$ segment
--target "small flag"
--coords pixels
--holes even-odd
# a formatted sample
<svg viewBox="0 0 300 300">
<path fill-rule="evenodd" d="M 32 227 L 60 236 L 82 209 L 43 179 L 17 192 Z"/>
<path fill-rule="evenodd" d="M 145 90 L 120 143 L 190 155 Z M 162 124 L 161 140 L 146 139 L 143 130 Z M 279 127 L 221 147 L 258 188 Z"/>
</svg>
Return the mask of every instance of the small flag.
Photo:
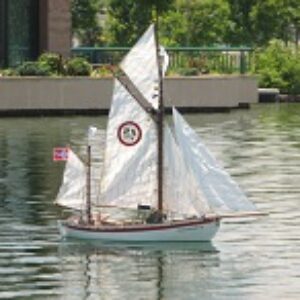
<svg viewBox="0 0 300 300">
<path fill-rule="evenodd" d="M 66 147 L 61 147 L 57 148 L 54 148 L 53 151 L 53 161 L 64 161 L 68 160 L 68 148 Z"/>
</svg>

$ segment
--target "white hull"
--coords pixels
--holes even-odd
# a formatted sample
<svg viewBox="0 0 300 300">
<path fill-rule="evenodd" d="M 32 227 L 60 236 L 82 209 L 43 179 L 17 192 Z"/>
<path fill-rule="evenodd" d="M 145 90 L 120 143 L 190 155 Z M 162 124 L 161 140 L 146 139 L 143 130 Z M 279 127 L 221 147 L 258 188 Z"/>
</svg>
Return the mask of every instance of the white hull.
<svg viewBox="0 0 300 300">
<path fill-rule="evenodd" d="M 60 222 L 60 228 L 61 234 L 65 237 L 69 237 L 81 239 L 114 242 L 182 242 L 203 241 L 201 242 L 209 241 L 214 237 L 219 227 L 220 220 L 217 218 L 208 218 L 201 220 L 202 219 L 159 224 L 120 225 L 112 225 L 90 226 L 74 224 L 68 222 Z"/>
</svg>

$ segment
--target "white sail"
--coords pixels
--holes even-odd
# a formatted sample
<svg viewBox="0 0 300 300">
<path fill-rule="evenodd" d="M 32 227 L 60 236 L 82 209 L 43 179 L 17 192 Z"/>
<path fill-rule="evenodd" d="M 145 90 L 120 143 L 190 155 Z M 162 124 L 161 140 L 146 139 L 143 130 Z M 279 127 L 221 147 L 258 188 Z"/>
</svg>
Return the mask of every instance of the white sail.
<svg viewBox="0 0 300 300">
<path fill-rule="evenodd" d="M 154 108 L 158 108 L 158 85 L 159 77 L 157 57 L 155 36 L 154 29 L 154 25 L 151 25 L 126 56 L 121 63 L 121 67 L 126 73 L 135 85 Z M 166 53 L 163 53 L 163 57 L 166 57 Z M 165 58 L 165 64 L 168 62 Z"/>
<path fill-rule="evenodd" d="M 104 170 L 101 187 L 102 201 L 108 204 L 136 208 L 137 204 L 143 204 L 152 206 L 156 206 L 157 198 L 157 134 L 156 125 L 149 114 L 144 111 L 144 110 L 119 82 L 115 80 L 113 95 L 107 131 Z M 121 67 L 126 73 L 137 88 L 154 108 L 158 108 L 158 82 L 159 76 L 154 27 L 152 24 L 126 56 L 121 63 Z M 139 135 L 137 143 L 122 141 L 122 131 L 125 135 L 127 129 L 129 136 L 131 131 Z M 168 60 L 165 52 L 161 50 L 161 54 L 164 58 L 164 66 L 167 67 Z"/>
<path fill-rule="evenodd" d="M 69 147 L 68 152 L 68 159 L 65 165 L 62 184 L 60 187 L 55 203 L 61 206 L 77 210 L 86 210 L 86 188 L 87 172 L 85 164 L 79 158 Z M 99 194 L 99 183 L 100 177 L 101 163 L 93 161 L 91 169 L 91 201 L 94 206 L 97 205 Z M 95 145 L 99 140 L 94 138 L 91 142 L 91 139 L 89 142 L 92 147 L 92 158 L 94 153 L 97 153 L 98 156 L 100 148 Z"/>
<path fill-rule="evenodd" d="M 64 172 L 63 177 L 63 181 L 56 199 L 55 203 L 59 205 L 74 209 L 81 210 L 84 208 L 85 202 L 86 196 L 85 198 L 86 190 L 86 171 L 85 166 L 82 162 L 70 148 L 68 151 L 68 159 L 66 163 Z"/>
<path fill-rule="evenodd" d="M 251 211 L 256 210 L 255 206 L 250 202 L 234 180 L 230 176 L 217 162 L 213 156 L 205 146 L 194 130 L 190 127 L 178 111 L 174 107 L 173 112 L 173 117 L 176 140 L 184 155 L 184 158 L 197 179 L 198 184 L 209 203 L 210 206 L 217 212 L 240 211 Z"/>
<path fill-rule="evenodd" d="M 194 216 L 200 216 L 209 211 L 206 199 L 199 188 L 193 173 L 189 169 L 184 160 L 183 154 L 177 145 L 171 131 L 167 125 L 165 125 L 164 144 L 164 209 L 172 213 L 172 216 L 178 218 L 183 218 Z"/>
<path fill-rule="evenodd" d="M 157 149 L 157 142 L 156 125 L 152 119 L 132 97 L 122 85 L 117 81 L 115 81 L 114 90 L 107 130 L 106 147 L 104 158 L 104 165 L 101 189 L 101 202 L 108 204 L 136 208 L 137 204 L 142 204 L 153 205 L 156 198 L 155 193 L 157 185 L 156 173 Z"/>
</svg>

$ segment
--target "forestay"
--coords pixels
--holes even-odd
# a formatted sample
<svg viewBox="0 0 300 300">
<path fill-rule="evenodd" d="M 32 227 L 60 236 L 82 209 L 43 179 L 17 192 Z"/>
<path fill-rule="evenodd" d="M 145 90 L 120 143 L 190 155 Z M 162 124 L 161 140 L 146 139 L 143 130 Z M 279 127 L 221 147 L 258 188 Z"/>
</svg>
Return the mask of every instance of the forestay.
<svg viewBox="0 0 300 300">
<path fill-rule="evenodd" d="M 242 211 L 252 211 L 256 210 L 255 206 L 250 202 L 234 180 L 230 176 L 217 162 L 193 129 L 188 124 L 175 108 L 173 108 L 173 117 L 176 140 L 182 151 L 185 160 L 189 167 L 193 172 L 200 188 L 211 206 L 215 212 Z"/>
</svg>

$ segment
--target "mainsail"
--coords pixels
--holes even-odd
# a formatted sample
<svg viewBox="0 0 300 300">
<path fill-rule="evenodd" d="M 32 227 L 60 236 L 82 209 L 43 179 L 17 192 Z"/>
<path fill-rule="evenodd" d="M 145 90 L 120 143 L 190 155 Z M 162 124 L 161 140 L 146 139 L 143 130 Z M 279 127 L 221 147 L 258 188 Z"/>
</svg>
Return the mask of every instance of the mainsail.
<svg viewBox="0 0 300 300">
<path fill-rule="evenodd" d="M 120 206 L 136 208 L 138 204 L 146 204 L 153 207 L 157 207 L 157 125 L 152 118 L 129 93 L 119 81 L 115 79 L 113 96 L 107 131 L 104 171 L 101 189 L 103 203 Z M 185 163 L 183 153 L 176 143 L 173 134 L 166 123 L 164 125 L 164 186 L 163 190 L 164 210 L 178 217 L 197 215 L 201 215 L 210 210 L 204 195 L 200 190 L 192 172 Z M 158 106 L 158 84 L 159 76 L 154 28 L 152 24 L 145 33 L 120 64 L 122 69 L 145 98 L 156 110 Z M 131 137 L 137 142 L 123 141 L 122 130 L 127 130 L 128 134 L 133 133 L 141 138 Z M 160 55 L 163 59 L 163 73 L 165 73 L 168 62 L 167 54 L 161 46 Z"/>
<path fill-rule="evenodd" d="M 149 205 L 153 207 L 157 207 L 157 125 L 152 116 L 147 113 L 119 81 L 115 79 L 112 103 L 109 118 L 107 132 L 104 170 L 101 189 L 102 195 L 102 203 L 119 206 L 136 208 L 138 204 Z M 186 216 L 198 216 L 207 212 L 209 208 L 204 196 L 199 189 L 193 173 L 188 168 L 184 161 L 183 155 L 177 145 L 172 133 L 167 124 L 164 124 L 164 188 L 163 192 L 164 206 L 164 211 L 169 212 L 178 218 Z M 136 87 L 154 108 L 158 108 L 158 81 L 159 77 L 155 38 L 153 24 L 122 61 L 121 67 Z M 161 46 L 159 55 L 164 58 L 163 65 L 163 72 L 165 72 L 168 64 L 167 54 Z"/>
<path fill-rule="evenodd" d="M 104 203 L 116 205 L 136 208 L 137 204 L 145 204 L 154 206 L 156 199 L 155 195 L 157 187 L 156 169 L 157 159 L 157 148 L 156 144 L 157 138 L 156 125 L 152 118 L 135 100 L 121 83 L 115 78 L 112 102 L 109 117 L 106 140 L 106 148 L 104 158 L 104 165 L 101 189 L 102 196 L 101 199 Z M 158 106 L 157 88 L 159 75 L 158 71 L 155 36 L 153 24 L 148 29 L 126 56 L 120 65 L 123 70 L 149 103 L 155 108 Z"/>
<path fill-rule="evenodd" d="M 250 202 L 234 180 L 230 176 L 218 163 L 201 140 L 197 134 L 188 124 L 176 109 L 173 107 L 173 115 L 174 129 L 177 143 L 182 150 L 185 160 L 189 167 L 193 172 L 197 180 L 198 184 L 210 205 L 214 210 L 216 212 L 241 211 L 255 211 L 256 209 L 254 205 Z"/>
<path fill-rule="evenodd" d="M 152 205 L 155 200 L 156 178 L 156 131 L 155 124 L 151 117 L 146 113 L 121 84 L 116 79 L 115 83 L 113 96 L 106 136 L 106 147 L 104 157 L 104 165 L 101 189 L 103 203 L 114 205 L 136 208 L 138 203 Z"/>
</svg>

